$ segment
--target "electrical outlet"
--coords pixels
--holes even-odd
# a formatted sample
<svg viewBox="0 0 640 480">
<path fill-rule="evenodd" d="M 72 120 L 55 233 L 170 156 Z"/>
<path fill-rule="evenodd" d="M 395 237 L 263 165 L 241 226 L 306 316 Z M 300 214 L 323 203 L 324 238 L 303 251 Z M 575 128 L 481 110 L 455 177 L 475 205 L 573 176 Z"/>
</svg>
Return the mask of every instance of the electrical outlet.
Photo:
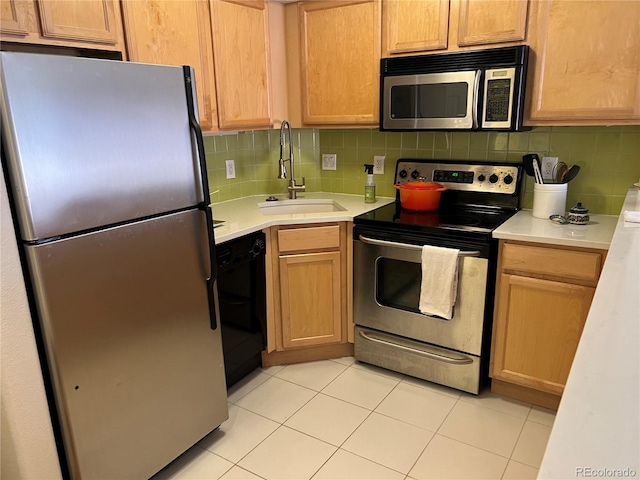
<svg viewBox="0 0 640 480">
<path fill-rule="evenodd" d="M 228 159 L 230 160 L 226 160 L 225 165 L 226 163 L 226 177 L 227 179 L 231 179 L 236 178 L 235 167 L 235 163 L 233 159 Z"/>
<path fill-rule="evenodd" d="M 322 154 L 322 169 L 325 170 L 336 170 L 337 159 L 337 155 L 335 154 Z"/>
<path fill-rule="evenodd" d="M 558 162 L 558 157 L 543 157 L 541 163 L 541 171 L 543 180 L 554 180 L 554 169 Z"/>
<path fill-rule="evenodd" d="M 384 174 L 384 162 L 386 157 L 384 156 L 374 156 L 373 169 L 373 173 L 376 174 Z"/>
</svg>

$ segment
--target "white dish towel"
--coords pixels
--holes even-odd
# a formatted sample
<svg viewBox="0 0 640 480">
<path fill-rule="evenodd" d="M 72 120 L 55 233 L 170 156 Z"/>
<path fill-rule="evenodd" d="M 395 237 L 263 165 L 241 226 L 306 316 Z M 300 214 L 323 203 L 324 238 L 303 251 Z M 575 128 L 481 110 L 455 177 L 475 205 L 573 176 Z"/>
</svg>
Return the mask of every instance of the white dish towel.
<svg viewBox="0 0 640 480">
<path fill-rule="evenodd" d="M 449 321 L 452 317 L 453 306 L 456 302 L 458 278 L 458 266 L 459 250 L 425 245 L 422 249 L 422 276 L 419 308 L 422 314 L 441 316 Z"/>
</svg>

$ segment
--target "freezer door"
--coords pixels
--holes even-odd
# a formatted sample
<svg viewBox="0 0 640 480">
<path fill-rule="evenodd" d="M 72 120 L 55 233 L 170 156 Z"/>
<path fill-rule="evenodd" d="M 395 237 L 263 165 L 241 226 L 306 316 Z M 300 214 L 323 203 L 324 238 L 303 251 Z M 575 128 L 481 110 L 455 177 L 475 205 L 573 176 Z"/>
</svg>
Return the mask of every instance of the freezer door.
<svg viewBox="0 0 640 480">
<path fill-rule="evenodd" d="M 204 214 L 196 209 L 27 248 L 27 256 L 54 386 L 72 478 L 110 479 L 147 479 L 227 419 L 228 415 L 220 329 L 211 330 L 206 282 L 209 266 Z"/>
<path fill-rule="evenodd" d="M 17 207 L 22 238 L 26 240 L 41 239 L 177 210 L 203 201 L 200 174 L 189 126 L 183 68 L 62 56 L 1 52 L 0 83 L 3 140 Z"/>
</svg>

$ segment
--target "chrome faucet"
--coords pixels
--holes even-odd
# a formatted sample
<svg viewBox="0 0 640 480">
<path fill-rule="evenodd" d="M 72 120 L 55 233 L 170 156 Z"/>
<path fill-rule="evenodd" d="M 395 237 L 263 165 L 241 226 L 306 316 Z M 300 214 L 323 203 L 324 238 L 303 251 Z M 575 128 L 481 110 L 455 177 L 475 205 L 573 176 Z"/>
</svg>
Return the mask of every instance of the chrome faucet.
<svg viewBox="0 0 640 480">
<path fill-rule="evenodd" d="M 294 157 L 292 137 L 292 131 L 289 122 L 283 119 L 280 130 L 280 148 L 279 171 L 278 179 L 286 179 L 286 169 L 284 157 L 285 133 L 285 127 L 288 131 L 289 141 L 289 151 L 290 175 L 291 177 L 288 184 L 289 199 L 295 199 L 297 192 L 305 191 L 306 188 L 305 183 L 305 177 L 302 178 L 302 184 L 298 185 L 296 183 L 294 171 Z"/>
</svg>

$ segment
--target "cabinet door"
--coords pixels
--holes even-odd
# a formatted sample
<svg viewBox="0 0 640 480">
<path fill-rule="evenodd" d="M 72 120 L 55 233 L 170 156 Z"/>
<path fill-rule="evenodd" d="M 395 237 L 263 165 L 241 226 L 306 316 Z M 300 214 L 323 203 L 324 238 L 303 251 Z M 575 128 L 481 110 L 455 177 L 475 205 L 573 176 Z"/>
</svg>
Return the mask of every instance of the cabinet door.
<svg viewBox="0 0 640 480">
<path fill-rule="evenodd" d="M 219 128 L 269 127 L 272 123 L 271 107 L 269 43 L 268 28 L 268 11 L 264 0 L 212 0 L 211 5 L 211 15 L 213 31 L 213 44 L 216 75 Z"/>
<path fill-rule="evenodd" d="M 380 39 L 380 15 L 379 0 L 352 0 L 348 1 L 330 1 L 304 2 L 300 4 L 300 34 L 302 66 L 302 121 L 306 124 L 376 124 L 378 120 Z"/>
<path fill-rule="evenodd" d="M 387 0 L 382 3 L 382 34 L 383 56 L 388 56 L 393 54 L 447 49 L 449 17 L 449 0 L 417 0 L 413 1 L 401 0 Z"/>
<path fill-rule="evenodd" d="M 341 342 L 343 338 L 342 326 L 341 265 L 341 252 L 325 252 L 319 253 L 280 256 L 280 286 L 283 348 L 291 348 Z"/>
<path fill-rule="evenodd" d="M 461 46 L 484 45 L 507 42 L 516 42 L 524 40 L 527 16 L 527 0 L 460 0 L 458 36 L 457 44 Z"/>
<path fill-rule="evenodd" d="M 93 42 L 114 45 L 118 43 L 118 37 L 117 18 L 115 12 L 115 0 L 41 0 L 37 2 L 40 15 L 41 28 L 43 37 L 64 40 Z"/>
<path fill-rule="evenodd" d="M 27 36 L 30 32 L 28 26 L 30 22 L 28 17 L 30 10 L 33 11 L 33 2 L 22 0 L 0 0 L 0 32 L 5 35 Z"/>
<path fill-rule="evenodd" d="M 594 288 L 515 275 L 501 274 L 495 325 L 496 330 L 493 348 L 492 377 L 501 380 L 557 395 L 562 394 L 594 293 Z"/>
<path fill-rule="evenodd" d="M 584 2 L 564 0 L 537 1 L 530 44 L 535 54 L 535 67 L 528 83 L 530 90 L 527 95 L 531 110 L 528 125 L 559 124 L 591 124 L 634 123 L 640 119 L 640 1 L 613 1 L 589 2 L 587 7 Z"/>
<path fill-rule="evenodd" d="M 131 61 L 170 65 L 191 65 L 195 71 L 200 123 L 203 130 L 215 130 L 217 126 L 212 45 L 209 7 L 207 2 L 187 0 L 183 1 L 125 0 L 122 4 L 129 57 Z"/>
</svg>

